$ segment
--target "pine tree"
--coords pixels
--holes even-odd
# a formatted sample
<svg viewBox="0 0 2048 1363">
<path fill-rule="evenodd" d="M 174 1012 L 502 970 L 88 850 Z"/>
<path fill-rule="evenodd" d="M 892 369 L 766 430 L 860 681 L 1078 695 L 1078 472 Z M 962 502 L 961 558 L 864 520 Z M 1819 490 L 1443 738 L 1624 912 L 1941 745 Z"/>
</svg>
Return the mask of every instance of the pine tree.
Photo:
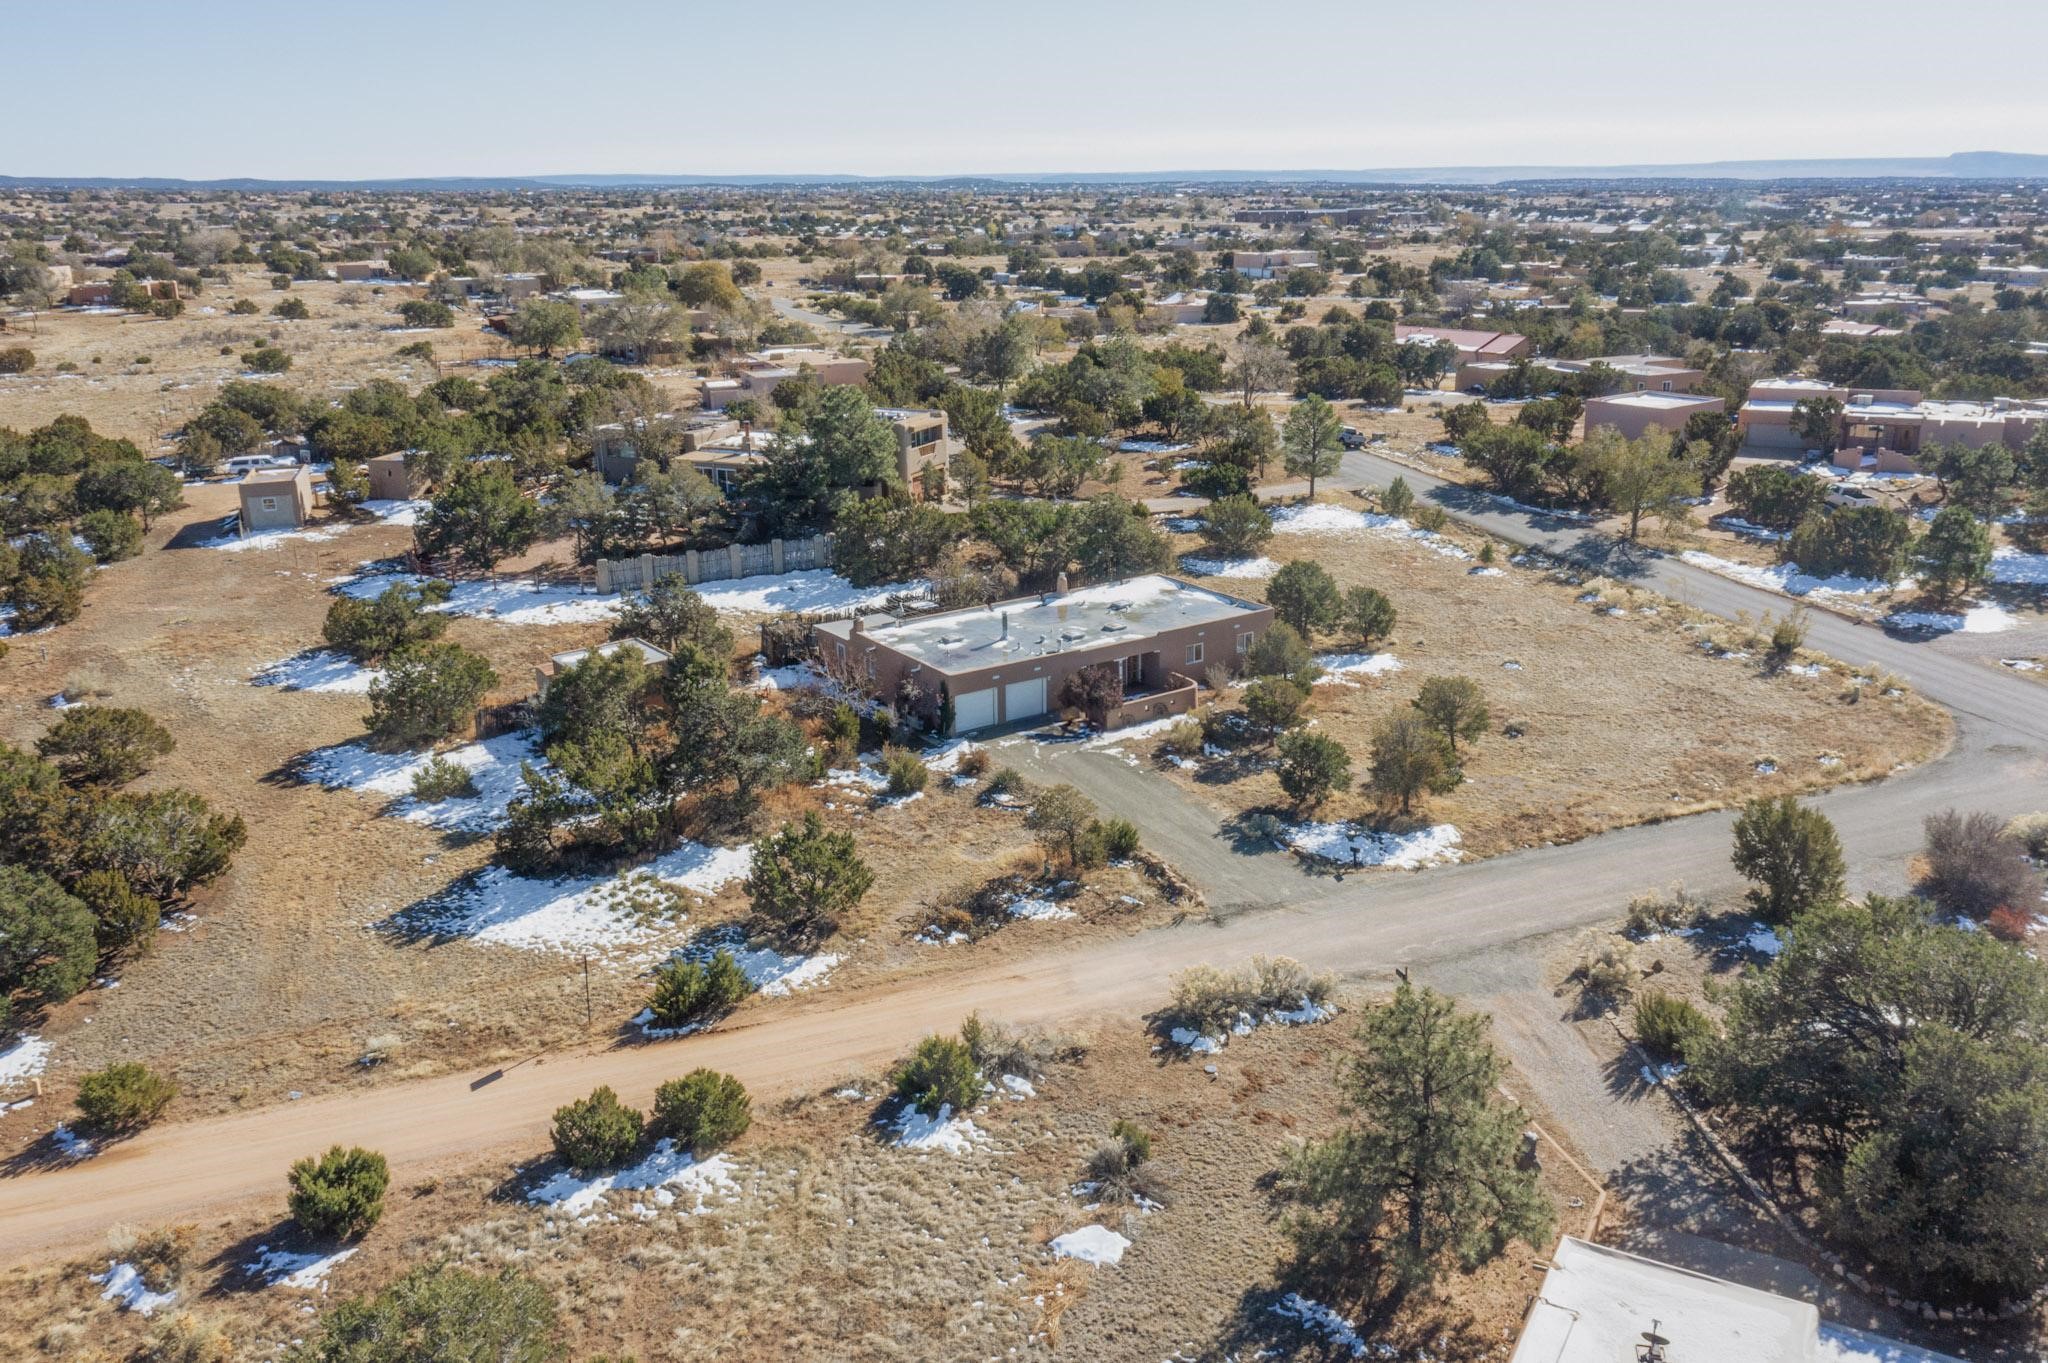
<svg viewBox="0 0 2048 1363">
<path fill-rule="evenodd" d="M 1404 983 L 1391 1001 L 1370 1013 L 1357 1034 L 1365 1053 L 1346 1064 L 1338 1083 L 1352 1120 L 1344 1130 L 1299 1152 L 1283 1175 L 1283 1188 L 1299 1208 L 1288 1227 L 1306 1265 L 1345 1274 L 1363 1269 L 1398 1296 L 1431 1284 L 1450 1262 L 1469 1270 L 1496 1257 L 1516 1238 L 1541 1246 L 1552 1233 L 1554 1212 L 1533 1171 L 1517 1167 L 1525 1113 L 1497 1101 L 1496 1089 L 1505 1066 L 1486 1038 L 1486 1019 L 1458 1009 L 1449 998 Z"/>
</svg>

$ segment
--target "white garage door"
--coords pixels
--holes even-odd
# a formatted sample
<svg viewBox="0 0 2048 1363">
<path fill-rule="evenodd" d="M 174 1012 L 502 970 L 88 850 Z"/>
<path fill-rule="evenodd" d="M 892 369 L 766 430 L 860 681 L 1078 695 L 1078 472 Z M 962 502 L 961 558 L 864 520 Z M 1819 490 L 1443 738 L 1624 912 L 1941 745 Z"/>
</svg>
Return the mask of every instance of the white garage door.
<svg viewBox="0 0 2048 1363">
<path fill-rule="evenodd" d="M 997 692 L 994 687 L 961 694 L 954 698 L 954 729 L 956 733 L 992 726 L 997 722 Z"/>
<path fill-rule="evenodd" d="M 1047 712 L 1047 680 L 1043 676 L 1029 680 L 1008 684 L 1005 688 L 1005 723 L 1011 723 L 1043 715 Z"/>
</svg>

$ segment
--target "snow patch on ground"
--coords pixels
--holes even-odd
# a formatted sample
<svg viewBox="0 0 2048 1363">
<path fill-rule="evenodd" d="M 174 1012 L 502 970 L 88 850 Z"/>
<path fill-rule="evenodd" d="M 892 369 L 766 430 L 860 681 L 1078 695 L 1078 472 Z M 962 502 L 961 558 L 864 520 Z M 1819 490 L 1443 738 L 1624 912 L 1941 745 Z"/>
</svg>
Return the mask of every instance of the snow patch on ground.
<svg viewBox="0 0 2048 1363">
<path fill-rule="evenodd" d="M 1043 892 L 1024 892 L 1012 899 L 1005 908 L 1010 917 L 1045 921 L 1066 920 L 1073 919 L 1076 915 Z"/>
<path fill-rule="evenodd" d="M 1315 661 L 1322 670 L 1322 676 L 1318 677 L 1317 684 L 1352 685 L 1356 678 L 1382 675 L 1400 670 L 1403 664 L 1390 653 L 1370 653 L 1346 652 L 1317 655 Z"/>
<path fill-rule="evenodd" d="M 1188 572 L 1203 576 L 1246 579 L 1264 579 L 1274 575 L 1280 566 L 1277 561 L 1264 556 L 1236 559 L 1221 559 L 1185 554 L 1180 560 L 1181 566 Z"/>
<path fill-rule="evenodd" d="M 520 625 L 543 625 L 605 622 L 617 616 L 627 599 L 619 594 L 599 595 L 573 583 L 542 583 L 519 578 L 454 580 L 449 599 L 426 608 L 436 612 L 493 619 L 501 623 Z M 419 574 L 371 571 L 342 581 L 334 589 L 340 594 L 360 599 L 373 599 L 394 585 L 418 586 L 430 579 Z"/>
<path fill-rule="evenodd" d="M 385 499 L 370 499 L 360 503 L 360 509 L 374 516 L 384 524 L 401 527 L 412 527 L 418 525 L 423 515 L 431 509 L 432 501 L 424 499 L 405 500 Z"/>
<path fill-rule="evenodd" d="M 1090 1224 L 1056 1237 L 1048 1243 L 1056 1257 L 1073 1259 L 1097 1265 L 1118 1265 L 1132 1242 L 1117 1232 L 1106 1227 Z"/>
<path fill-rule="evenodd" d="M 1767 591 L 1794 597 L 1866 595 L 1888 591 L 1892 585 L 1880 579 L 1843 575 L 1821 577 L 1805 573 L 1795 564 L 1781 564 L 1765 567 L 1735 562 L 1696 550 L 1685 550 L 1680 555 L 1681 561 Z"/>
<path fill-rule="evenodd" d="M 36 1035 L 28 1034 L 20 1037 L 13 1043 L 0 1050 L 0 1089 L 23 1083 L 39 1076 L 45 1071 L 52 1051 L 51 1045 Z"/>
<path fill-rule="evenodd" d="M 491 832 L 505 821 L 507 805 L 522 793 L 521 764 L 529 761 L 545 769 L 535 732 L 519 731 L 455 748 L 437 756 L 468 770 L 478 793 L 425 803 L 412 797 L 413 778 L 438 754 L 404 752 L 389 754 L 375 752 L 362 743 L 350 743 L 316 750 L 307 756 L 303 770 L 306 778 L 325 787 L 387 797 L 395 802 L 389 812 L 408 820 L 446 831 Z"/>
<path fill-rule="evenodd" d="M 571 951 L 618 948 L 647 940 L 674 921 L 648 921 L 642 908 L 648 878 L 703 897 L 746 875 L 751 867 L 751 844 L 728 849 L 688 842 L 647 864 L 612 877 L 524 878 L 501 866 L 489 866 L 439 900 L 408 915 L 405 926 L 492 944 L 531 950 Z"/>
<path fill-rule="evenodd" d="M 1461 859 L 1461 833 L 1454 825 L 1440 824 L 1407 833 L 1385 833 L 1355 829 L 1347 822 L 1289 824 L 1282 838 L 1294 850 L 1342 864 L 1409 870 L 1456 862 Z"/>
<path fill-rule="evenodd" d="M 736 1196 L 740 1192 L 730 1160 L 722 1154 L 700 1161 L 664 1137 L 645 1158 L 626 1168 L 586 1178 L 565 1169 L 527 1193 L 528 1199 L 584 1223 L 597 1219 L 598 1210 L 609 1208 L 608 1195 L 616 1193 L 641 1193 L 647 1196 L 633 1201 L 628 1212 L 639 1219 L 652 1219 L 662 1209 L 676 1208 L 682 1215 L 694 1215 L 708 1210 L 707 1198 Z"/>
<path fill-rule="evenodd" d="M 270 1249 L 266 1246 L 258 1246 L 256 1259 L 244 1266 L 248 1273 L 263 1280 L 266 1286 L 308 1291 L 326 1291 L 328 1277 L 334 1269 L 357 1253 L 357 1247 L 350 1247 L 323 1254 Z"/>
<path fill-rule="evenodd" d="M 1773 929 L 1759 923 L 1753 925 L 1746 935 L 1741 941 L 1740 945 L 1749 950 L 1768 957 L 1775 957 L 1783 950 L 1784 942 Z"/>
<path fill-rule="evenodd" d="M 1896 612 L 1884 618 L 1883 624 L 1894 629 L 1977 634 L 2002 632 L 2016 628 L 2019 622 L 2012 612 L 1999 605 L 1986 604 L 1974 607 L 1962 613 L 1922 612 Z"/>
<path fill-rule="evenodd" d="M 1262 1025 L 1302 1026 L 1323 1022 L 1337 1015 L 1335 1007 L 1326 1003 L 1318 1003 L 1304 995 L 1295 1008 L 1273 1009 L 1260 1014 L 1241 1012 L 1227 1030 L 1229 1035 L 1246 1036 Z M 1195 1054 L 1213 1054 L 1228 1044 L 1227 1035 L 1211 1035 L 1186 1027 L 1175 1027 L 1168 1033 L 1169 1040 L 1176 1046 Z"/>
<path fill-rule="evenodd" d="M 343 527 L 309 527 L 257 531 L 245 536 L 237 534 L 238 515 L 230 515 L 220 523 L 221 534 L 203 542 L 198 547 L 234 552 L 270 549 L 291 541 L 312 542 L 331 540 L 342 532 Z"/>
<path fill-rule="evenodd" d="M 64 1124 L 60 1124 L 51 1132 L 51 1139 L 61 1154 L 70 1160 L 75 1161 L 91 1158 L 98 1153 L 98 1147 L 91 1141 L 79 1135 Z"/>
<path fill-rule="evenodd" d="M 966 1116 L 954 1117 L 951 1105 L 942 1105 L 935 1114 L 926 1114 L 914 1107 L 906 1108 L 894 1123 L 896 1133 L 891 1143 L 900 1148 L 924 1151 L 937 1151 L 956 1155 L 969 1153 L 985 1135 Z"/>
<path fill-rule="evenodd" d="M 740 928 L 730 925 L 701 934 L 692 944 L 676 954 L 687 960 L 707 961 L 719 951 L 727 951 L 758 992 L 767 997 L 781 997 L 820 984 L 843 958 L 838 954 L 783 954 L 767 946 L 749 946 Z M 742 866 L 731 878 L 736 879 L 745 875 L 751 860 L 750 849 L 738 849 L 747 854 L 748 866 Z"/>
<path fill-rule="evenodd" d="M 113 1259 L 105 1273 L 89 1275 L 89 1281 L 105 1285 L 100 1298 L 116 1303 L 121 1309 L 147 1316 L 172 1304 L 176 1298 L 175 1291 L 159 1293 L 151 1291 L 145 1284 L 139 1271 L 133 1264 Z"/>
<path fill-rule="evenodd" d="M 929 593 L 930 583 L 922 579 L 867 588 L 856 587 L 830 570 L 816 569 L 778 575 L 763 575 L 699 584 L 695 589 L 713 608 L 726 613 L 765 614 L 789 612 L 826 614 L 881 607 L 893 595 L 923 595 Z"/>
<path fill-rule="evenodd" d="M 1416 527 L 1402 518 L 1317 503 L 1308 503 L 1277 509 L 1272 513 L 1273 531 L 1283 534 L 1316 534 L 1352 537 L 1366 535 L 1414 540 L 1432 551 L 1451 558 L 1470 559 L 1470 554 L 1438 533 Z"/>
<path fill-rule="evenodd" d="M 2048 587 L 2048 553 L 2026 553 L 2010 547 L 2000 547 L 1994 551 L 1989 570 L 1990 580 L 1998 583 Z"/>
<path fill-rule="evenodd" d="M 1354 1323 L 1330 1307 L 1291 1292 L 1270 1307 L 1273 1313 L 1298 1323 L 1303 1329 L 1321 1336 L 1332 1350 L 1357 1358 L 1365 1358 L 1368 1348 L 1367 1342 L 1360 1336 Z"/>
<path fill-rule="evenodd" d="M 343 652 L 322 649 L 303 652 L 267 665 L 251 677 L 251 683 L 260 686 L 275 686 L 284 690 L 340 694 L 367 694 L 372 683 L 384 675 L 383 670 L 362 666 Z"/>
</svg>

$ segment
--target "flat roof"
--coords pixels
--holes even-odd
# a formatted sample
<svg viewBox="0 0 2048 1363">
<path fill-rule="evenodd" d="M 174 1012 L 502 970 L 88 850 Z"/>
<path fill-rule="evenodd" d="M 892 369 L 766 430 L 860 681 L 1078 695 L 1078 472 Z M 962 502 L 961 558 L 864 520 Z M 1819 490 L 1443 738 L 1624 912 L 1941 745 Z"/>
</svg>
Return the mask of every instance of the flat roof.
<svg viewBox="0 0 2048 1363">
<path fill-rule="evenodd" d="M 556 670 L 575 666 L 593 653 L 608 658 L 622 649 L 629 648 L 639 653 L 647 664 L 656 665 L 669 662 L 671 655 L 648 642 L 635 637 L 628 637 L 589 648 L 579 649 L 552 655 L 550 661 Z"/>
<path fill-rule="evenodd" d="M 1512 1363 L 1605 1363 L 1634 1359 L 1644 1331 L 1654 1330 L 1670 1341 L 1672 1359 L 1742 1360 L 1746 1363 L 1814 1363 L 1819 1325 L 1818 1312 L 1811 1304 L 1752 1289 L 1570 1237 L 1562 1238 L 1512 1357 Z"/>
<path fill-rule="evenodd" d="M 1712 395 L 1669 393 L 1657 391 L 1642 391 L 1589 399 L 1587 405 L 1597 402 L 1613 405 L 1659 410 L 1708 405 L 1722 405 L 1722 399 Z"/>
<path fill-rule="evenodd" d="M 303 470 L 304 466 L 294 465 L 287 467 L 273 467 L 252 469 L 243 476 L 241 483 L 245 486 L 253 484 L 280 483 L 295 481 Z"/>
<path fill-rule="evenodd" d="M 1101 648 L 1128 651 L 1132 645 L 1171 630 L 1227 620 L 1266 609 L 1260 605 L 1162 575 L 1149 575 L 1129 580 L 902 620 L 885 613 L 860 617 L 868 638 L 920 663 L 947 674 L 970 672 L 1017 659 L 1063 655 Z M 816 630 L 842 641 L 852 638 L 852 620 L 822 622 Z"/>
</svg>

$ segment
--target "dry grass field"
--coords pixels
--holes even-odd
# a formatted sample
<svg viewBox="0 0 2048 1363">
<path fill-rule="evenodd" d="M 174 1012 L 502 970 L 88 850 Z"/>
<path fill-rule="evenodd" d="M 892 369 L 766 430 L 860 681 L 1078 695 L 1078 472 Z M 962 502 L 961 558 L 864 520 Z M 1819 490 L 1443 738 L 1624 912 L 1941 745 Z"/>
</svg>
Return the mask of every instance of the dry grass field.
<svg viewBox="0 0 2048 1363">
<path fill-rule="evenodd" d="M 1133 1019 L 1103 1019 L 1087 1037 L 1085 1059 L 1053 1065 L 1027 1100 L 991 1100 L 972 1119 L 981 1136 L 966 1153 L 896 1149 L 873 1124 L 882 1078 L 852 1074 L 832 1090 L 757 1112 L 754 1127 L 728 1156 L 735 1189 L 638 1218 L 618 1192 L 585 1223 L 525 1200 L 547 1168 L 485 1170 L 392 1191 L 385 1220 L 328 1280 L 333 1297 L 374 1288 L 417 1264 L 446 1257 L 480 1269 L 515 1264 L 576 1305 L 565 1313 L 573 1357 L 626 1353 L 644 1360 L 829 1358 L 840 1360 L 1002 1359 L 1025 1351 L 1078 1360 L 1224 1359 L 1266 1347 L 1341 1357 L 1271 1308 L 1289 1290 L 1315 1291 L 1348 1315 L 1356 1306 L 1338 1289 L 1293 1280 L 1276 1206 L 1262 1185 L 1293 1141 L 1327 1133 L 1338 1119 L 1330 1078 L 1351 1037 L 1343 1016 L 1324 1025 L 1262 1028 L 1207 1059 L 1168 1058 Z M 271 1358 L 281 1342 L 305 1335 L 325 1301 L 318 1293 L 259 1285 L 245 1270 L 259 1245 L 291 1244 L 289 1226 L 263 1218 L 198 1226 L 177 1308 L 225 1325 L 246 1358 Z M 18 1269 L 0 1294 L 0 1351 L 10 1358 L 122 1359 L 152 1324 L 100 1300 L 87 1274 L 105 1269 L 103 1254 Z M 1505 1357 L 1541 1271 L 1522 1245 L 1476 1275 L 1452 1275 L 1439 1296 L 1413 1301 L 1378 1339 L 1443 1363 Z M 1171 1197 L 1159 1211 L 1095 1207 L 1071 1189 L 1118 1117 L 1149 1128 Z M 1565 1229 L 1583 1232 L 1598 1192 L 1547 1146 L 1544 1178 Z M 1046 1242 L 1093 1221 L 1132 1240 L 1117 1267 L 1056 1259 Z"/>
<path fill-rule="evenodd" d="M 1393 639 L 1375 646 L 1398 660 L 1399 669 L 1313 688 L 1311 722 L 1352 752 L 1356 777 L 1365 776 L 1370 729 L 1381 717 L 1408 703 L 1428 675 L 1466 676 L 1480 683 L 1493 719 L 1467 761 L 1465 785 L 1428 803 L 1413 822 L 1449 822 L 1462 830 L 1467 856 L 1576 839 L 1601 830 L 1870 777 L 1926 760 L 1944 749 L 1951 729 L 1941 710 L 1908 694 L 1884 695 L 1848 665 L 1812 657 L 1774 676 L 1760 666 L 1758 639 L 1631 588 L 1500 559 L 1498 575 L 1479 575 L 1475 560 L 1437 552 L 1458 540 L 1433 542 L 1362 532 L 1276 534 L 1263 551 L 1274 560 L 1314 559 L 1343 587 L 1371 585 L 1388 594 L 1400 615 Z M 1248 749 L 1242 756 L 1163 768 L 1219 808 L 1233 813 L 1287 803 L 1263 752 Z M 1362 793 L 1333 798 L 1321 817 L 1369 816 L 1375 811 Z M 1257 579 L 1215 579 L 1222 589 L 1263 598 L 1265 584 Z M 1325 504 L 1357 511 L 1366 503 L 1349 494 L 1324 498 Z M 1356 639 L 1332 635 L 1320 641 L 1324 650 L 1352 650 Z"/>
</svg>

